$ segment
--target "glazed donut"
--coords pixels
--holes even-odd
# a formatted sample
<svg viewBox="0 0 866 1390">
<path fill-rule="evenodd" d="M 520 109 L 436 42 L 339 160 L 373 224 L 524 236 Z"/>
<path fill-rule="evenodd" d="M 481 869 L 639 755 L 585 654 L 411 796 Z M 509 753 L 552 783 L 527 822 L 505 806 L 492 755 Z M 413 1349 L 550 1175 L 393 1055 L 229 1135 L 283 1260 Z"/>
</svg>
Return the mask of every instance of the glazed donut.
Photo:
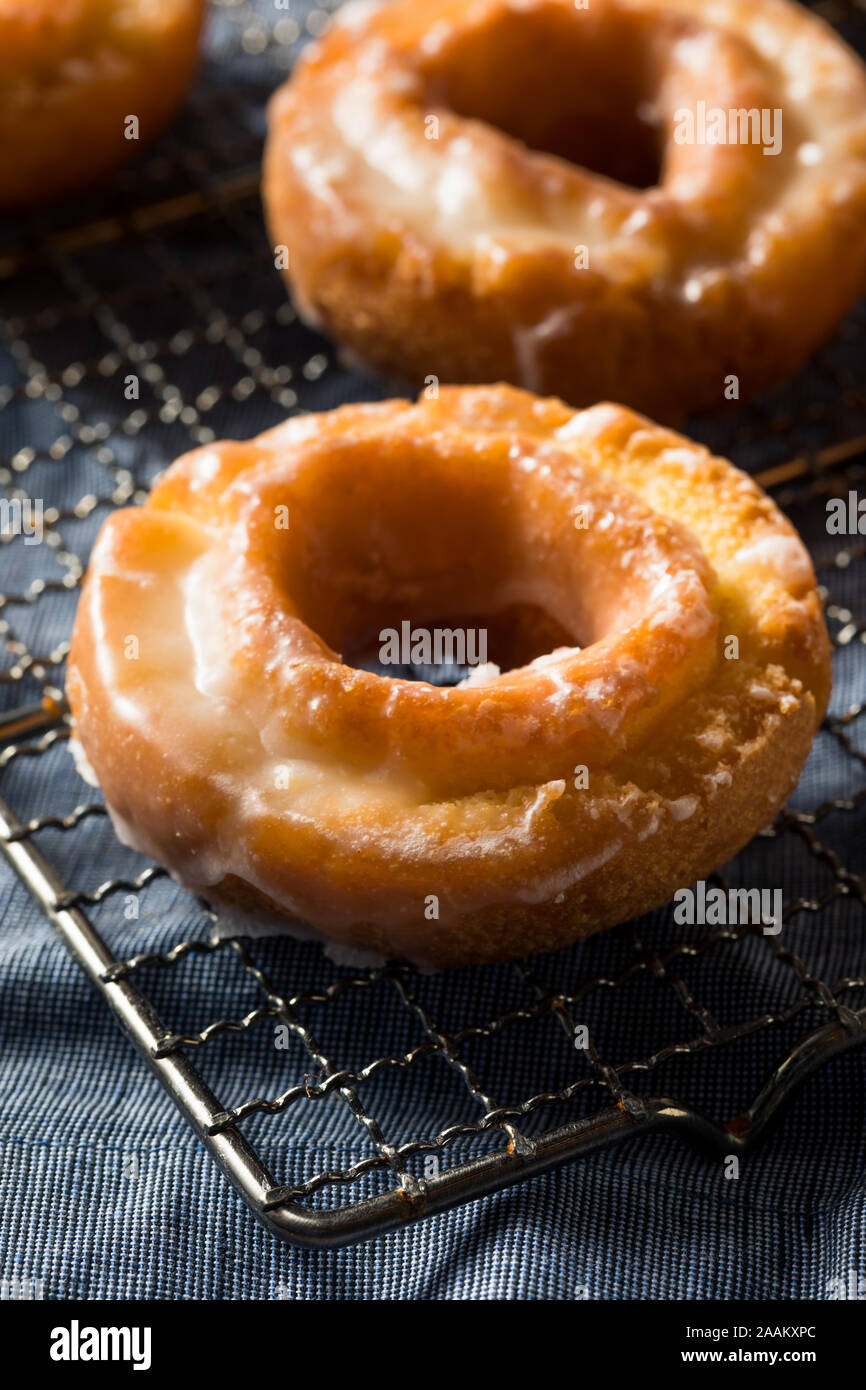
<svg viewBox="0 0 866 1390">
<path fill-rule="evenodd" d="M 700 446 L 619 406 L 602 404 L 583 412 L 501 386 L 443 389 L 438 399 L 353 406 L 295 419 L 251 441 L 204 446 L 169 467 L 143 507 L 115 512 L 105 523 L 93 553 L 76 620 L 67 686 L 78 737 L 123 840 L 163 863 L 184 884 L 216 903 L 302 921 L 347 946 L 437 967 L 500 959 L 564 944 L 668 901 L 674 891 L 723 862 L 770 820 L 795 784 L 829 694 L 828 641 L 809 557 L 792 527 L 753 481 Z M 385 676 L 344 663 L 339 655 L 404 624 L 485 625 L 501 634 L 491 660 L 454 688 Z"/>
<path fill-rule="evenodd" d="M 101 178 L 131 158 L 167 124 L 181 102 L 194 68 L 205 0 L 0 0 L 0 206 L 20 205 L 57 197 Z M 126 120 L 132 115 L 138 118 L 138 138 L 127 138 Z"/>
<path fill-rule="evenodd" d="M 398 0 L 384 7 L 350 4 L 324 39 L 310 49 L 271 104 L 263 189 L 271 239 L 288 250 L 288 277 L 300 314 L 384 371 L 417 380 L 488 382 L 502 379 L 582 406 L 610 396 L 665 420 L 747 396 L 798 368 L 866 288 L 866 68 L 824 23 L 788 0 L 594 0 L 585 9 L 568 0 Z"/>
</svg>

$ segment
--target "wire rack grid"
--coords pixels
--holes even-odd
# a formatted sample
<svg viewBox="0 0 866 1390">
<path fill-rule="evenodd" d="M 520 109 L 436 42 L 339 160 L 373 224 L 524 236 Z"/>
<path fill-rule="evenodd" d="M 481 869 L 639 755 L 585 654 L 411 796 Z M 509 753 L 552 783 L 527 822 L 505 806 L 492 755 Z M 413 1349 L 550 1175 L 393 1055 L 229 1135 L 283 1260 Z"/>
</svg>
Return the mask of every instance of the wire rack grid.
<svg viewBox="0 0 866 1390">
<path fill-rule="evenodd" d="M 278 1236 L 305 1245 L 336 1245 L 373 1236 L 508 1185 L 637 1133 L 674 1130 L 721 1154 L 744 1153 L 759 1142 L 795 1088 L 827 1060 L 866 1041 L 866 882 L 861 871 L 866 823 L 866 620 L 866 541 L 826 534 L 824 503 L 861 485 L 866 463 L 866 402 L 860 377 L 866 316 L 857 312 L 797 381 L 721 419 L 694 422 L 693 431 L 758 475 L 812 544 L 835 650 L 836 695 L 797 793 L 778 820 L 713 881 L 721 885 L 785 885 L 783 928 L 677 926 L 667 909 L 569 950 L 507 966 L 428 977 L 396 963 L 359 971 L 334 965 L 312 944 L 225 934 L 214 914 L 175 887 L 164 871 L 117 845 L 102 804 L 83 795 L 69 756 L 61 674 L 76 596 L 94 534 L 110 508 L 140 502 L 157 473 L 183 449 L 223 436 L 248 436 L 292 412 L 393 393 L 385 382 L 342 368 L 329 345 L 298 323 L 270 263 L 257 199 L 264 101 L 306 37 L 324 32 L 329 14 L 303 5 L 275 18 L 273 6 L 225 2 L 215 7 L 206 65 L 180 125 L 111 188 L 64 213 L 40 213 L 8 226 L 0 237 L 0 483 L 19 516 L 39 520 L 40 539 L 19 526 L 3 533 L 2 670 L 0 848 L 199 1136 L 258 1217 Z M 821 10 L 866 50 L 866 19 L 858 5 L 833 5 Z"/>
</svg>

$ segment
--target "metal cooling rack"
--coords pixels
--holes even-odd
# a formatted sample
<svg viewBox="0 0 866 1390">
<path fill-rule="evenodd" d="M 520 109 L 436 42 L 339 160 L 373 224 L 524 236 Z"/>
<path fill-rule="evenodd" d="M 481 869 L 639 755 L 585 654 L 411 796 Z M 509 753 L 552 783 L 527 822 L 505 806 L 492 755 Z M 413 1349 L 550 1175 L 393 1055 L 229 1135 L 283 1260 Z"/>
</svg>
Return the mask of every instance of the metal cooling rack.
<svg viewBox="0 0 866 1390">
<path fill-rule="evenodd" d="M 830 708 L 796 798 L 716 882 L 785 883 L 784 929 L 776 938 L 756 927 L 676 928 L 667 909 L 563 952 L 508 966 L 429 977 L 399 965 L 359 971 L 333 966 L 315 945 L 214 936 L 214 915 L 174 887 L 163 871 L 115 844 L 102 805 L 71 800 L 62 671 L 75 597 L 94 533 L 109 508 L 142 500 L 156 472 L 192 443 L 257 432 L 293 411 L 389 394 L 388 383 L 340 369 L 330 346 L 297 323 L 269 261 L 259 212 L 257 173 L 265 97 L 290 65 L 298 43 L 327 24 L 327 12 L 300 5 L 275 21 L 272 5 L 216 5 L 208 60 L 181 124 L 112 189 L 62 215 L 40 213 L 0 234 L 1 349 L 6 374 L 0 387 L 0 481 L 9 500 L 44 499 L 42 545 L 7 538 L 0 620 L 4 802 L 0 802 L 0 848 L 198 1135 L 258 1217 L 279 1237 L 307 1245 L 335 1245 L 370 1237 L 519 1181 L 637 1133 L 673 1130 L 722 1154 L 745 1153 L 759 1142 L 795 1088 L 829 1059 L 866 1041 L 866 883 L 862 874 L 866 819 L 866 541 L 826 536 L 823 500 L 863 485 L 866 474 L 865 314 L 855 315 L 796 382 L 721 420 L 694 423 L 691 430 L 756 473 L 811 541 L 826 599 L 841 701 Z M 321 1115 L 337 1106 L 344 1116 L 339 1163 L 316 1164 Z M 260 1158 L 279 1124 L 291 1124 L 299 1160 L 289 1175 Z M 821 10 L 866 52 L 866 20 L 860 5 L 831 5 Z M 118 903 L 149 904 L 136 924 L 119 922 Z M 227 1094 L 228 1056 L 244 1082 L 240 1098 Z M 127 402 L 122 389 L 129 374 L 140 379 L 141 399 Z M 579 1024 L 589 1026 L 589 1048 L 573 1046 Z M 276 1053 L 273 1029 L 283 1028 L 288 1051 Z"/>
</svg>

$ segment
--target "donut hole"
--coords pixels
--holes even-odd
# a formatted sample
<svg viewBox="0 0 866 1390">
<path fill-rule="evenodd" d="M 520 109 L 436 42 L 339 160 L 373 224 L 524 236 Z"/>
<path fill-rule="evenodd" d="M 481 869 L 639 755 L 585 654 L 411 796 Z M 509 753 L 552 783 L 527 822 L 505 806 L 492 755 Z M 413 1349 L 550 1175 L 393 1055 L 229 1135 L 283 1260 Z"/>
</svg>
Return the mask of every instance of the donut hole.
<svg viewBox="0 0 866 1390">
<path fill-rule="evenodd" d="M 473 669 L 487 662 L 495 664 L 501 673 L 517 669 L 560 647 L 580 645 L 555 617 L 535 603 L 511 603 L 497 612 L 438 616 L 405 631 L 402 619 L 385 628 L 359 635 L 345 643 L 341 655 L 344 664 L 390 678 L 422 681 L 436 685 L 455 685 L 470 675 Z M 399 635 L 400 655 L 410 659 L 396 663 L 381 660 L 385 646 L 381 634 L 389 629 Z M 426 656 L 425 639 L 433 660 L 412 660 L 413 655 Z"/>
<path fill-rule="evenodd" d="M 508 671 L 560 646 L 587 646 L 605 634 L 596 596 L 603 568 L 595 562 L 593 535 L 576 531 L 571 512 L 556 507 L 550 494 L 555 479 L 524 471 L 511 441 L 481 439 L 473 450 L 451 439 L 437 442 L 375 439 L 313 453 L 294 473 L 289 491 L 280 483 L 260 497 L 255 552 L 269 574 L 270 606 L 291 612 L 348 665 L 405 677 L 430 667 L 423 653 L 423 636 L 428 633 L 435 664 L 443 667 L 443 684 L 461 679 L 469 666 L 491 662 Z M 274 531 L 274 508 L 287 502 L 291 520 L 286 533 Z M 414 637 L 419 634 L 422 646 L 413 652 Z"/>
<path fill-rule="evenodd" d="M 661 183 L 666 134 L 655 107 L 661 78 L 656 57 L 659 36 L 650 31 L 648 18 L 607 6 L 601 14 L 543 4 L 529 11 L 506 9 L 487 15 L 473 27 L 470 14 L 461 28 L 449 31 L 433 54 L 422 63 L 428 101 L 461 117 L 481 121 L 536 151 L 554 156 L 632 188 L 647 189 Z"/>
</svg>

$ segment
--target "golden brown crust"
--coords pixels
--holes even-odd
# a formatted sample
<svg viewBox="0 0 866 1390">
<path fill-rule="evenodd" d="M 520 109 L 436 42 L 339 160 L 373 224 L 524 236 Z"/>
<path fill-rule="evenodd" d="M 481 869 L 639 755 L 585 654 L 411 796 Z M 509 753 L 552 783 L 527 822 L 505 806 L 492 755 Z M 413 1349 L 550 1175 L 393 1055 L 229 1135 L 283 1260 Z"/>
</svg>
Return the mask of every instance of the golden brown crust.
<svg viewBox="0 0 866 1390">
<path fill-rule="evenodd" d="M 689 409 L 721 407 L 736 375 L 740 400 L 796 369 L 850 307 L 866 283 L 866 73 L 857 58 L 822 22 L 786 0 L 596 0 L 584 11 L 568 0 L 481 0 L 469 7 L 454 0 L 400 0 L 380 8 L 346 7 L 347 18 L 311 49 L 272 101 L 263 194 L 273 243 L 289 250 L 288 278 L 300 311 L 379 368 L 418 380 L 481 382 L 503 379 L 583 405 L 612 396 L 667 420 Z M 699 102 L 711 110 L 781 113 L 779 153 L 765 156 L 765 143 L 677 144 L 677 112 L 697 112 Z M 641 178 L 629 165 L 629 152 L 648 143 L 647 129 L 663 145 L 661 186 L 635 189 L 577 166 L 597 158 L 610 172 Z"/>
<path fill-rule="evenodd" d="M 616 405 L 581 411 L 501 386 L 444 389 L 437 398 L 356 406 L 296 419 L 247 443 L 208 446 L 182 458 L 163 476 L 145 507 L 110 516 L 96 546 L 79 608 L 70 658 L 68 692 L 81 741 L 123 837 L 168 865 L 181 880 L 214 900 L 299 917 L 343 944 L 442 967 L 556 947 L 652 908 L 729 857 L 774 815 L 796 782 L 830 692 L 829 646 L 810 561 L 795 531 L 753 481 L 700 446 Z M 367 627 L 499 609 L 534 603 L 580 642 L 471 687 L 445 689 L 378 676 L 343 665 L 335 650 Z"/>
<path fill-rule="evenodd" d="M 204 0 L 0 0 L 0 206 L 20 205 L 57 197 L 98 180 L 129 160 L 160 133 L 183 99 L 197 58 L 198 40 L 204 13 Z M 127 117 L 138 117 L 138 138 L 126 138 Z"/>
</svg>

